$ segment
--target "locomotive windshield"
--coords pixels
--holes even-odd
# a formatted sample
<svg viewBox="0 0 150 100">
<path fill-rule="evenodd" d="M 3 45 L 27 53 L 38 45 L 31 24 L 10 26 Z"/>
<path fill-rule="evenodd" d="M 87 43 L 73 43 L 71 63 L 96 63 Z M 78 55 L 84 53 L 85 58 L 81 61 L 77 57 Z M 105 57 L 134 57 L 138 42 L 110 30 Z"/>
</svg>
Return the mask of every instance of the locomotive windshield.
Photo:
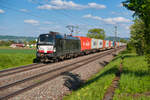
<svg viewBox="0 0 150 100">
<path fill-rule="evenodd" d="M 42 43 L 47 44 L 53 44 L 54 40 L 52 36 L 47 34 L 43 34 L 45 35 L 40 35 L 38 41 L 39 44 L 44 44 Z"/>
</svg>

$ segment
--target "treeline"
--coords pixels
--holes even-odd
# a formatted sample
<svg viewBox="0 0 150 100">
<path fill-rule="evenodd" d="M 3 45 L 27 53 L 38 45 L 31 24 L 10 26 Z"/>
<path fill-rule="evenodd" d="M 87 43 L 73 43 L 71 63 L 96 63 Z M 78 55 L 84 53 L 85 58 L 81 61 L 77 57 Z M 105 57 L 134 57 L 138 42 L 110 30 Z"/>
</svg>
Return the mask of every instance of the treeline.
<svg viewBox="0 0 150 100">
<path fill-rule="evenodd" d="M 10 40 L 15 41 L 29 41 L 37 39 L 35 38 L 37 37 L 32 37 L 18 36 L 12 36 L 4 35 L 0 35 L 0 40 L 6 41 Z"/>
<path fill-rule="evenodd" d="M 104 39 L 102 40 L 106 39 L 105 40 L 117 41 L 120 42 L 118 41 L 125 43 L 127 43 L 128 38 L 127 40 L 127 38 L 113 37 L 106 37 L 106 35 L 104 29 L 98 28 L 94 28 L 89 30 L 88 31 L 87 35 L 86 33 L 87 37 L 91 38 L 100 39 Z"/>
<path fill-rule="evenodd" d="M 134 20 L 134 23 L 131 27 L 131 39 L 129 45 L 128 43 L 128 47 L 130 50 L 133 46 L 135 49 L 137 54 L 141 55 L 145 55 L 146 57 L 146 58 L 149 68 L 150 71 L 150 0 L 127 0 L 123 2 L 123 6 L 124 6 L 128 9 L 134 12 L 133 17 L 137 19 Z"/>
<path fill-rule="evenodd" d="M 11 40 L 7 40 L 9 41 L 0 41 L 0 46 L 11 46 L 9 45 L 19 43 L 23 44 L 27 45 L 27 44 L 31 45 L 32 44 L 36 44 L 36 41 L 34 40 L 29 41 L 25 41 L 21 42 L 23 41 L 18 41 L 18 42 Z"/>
<path fill-rule="evenodd" d="M 0 41 L 0 46 L 11 46 L 9 45 L 13 44 L 17 42 L 10 40 L 8 41 Z"/>
</svg>

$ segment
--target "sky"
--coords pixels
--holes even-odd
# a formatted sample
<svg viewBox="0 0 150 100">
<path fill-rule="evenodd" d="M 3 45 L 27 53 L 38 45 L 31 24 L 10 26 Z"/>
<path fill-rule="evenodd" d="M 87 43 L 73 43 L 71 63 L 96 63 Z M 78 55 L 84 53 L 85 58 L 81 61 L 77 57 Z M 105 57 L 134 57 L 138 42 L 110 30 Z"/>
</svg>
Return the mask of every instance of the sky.
<svg viewBox="0 0 150 100">
<path fill-rule="evenodd" d="M 117 36 L 122 37 L 130 37 L 130 32 L 129 28 L 133 23 L 133 16 L 132 18 L 133 13 L 122 6 L 122 2 L 125 0 L 0 0 L 0 35 L 4 35 L 23 36 L 31 36 L 36 37 L 40 34 L 47 33 L 50 31 L 54 31 L 59 32 L 62 34 L 69 34 L 70 32 L 66 26 L 70 25 L 77 26 L 76 31 L 78 32 L 74 32 L 73 35 L 83 36 L 87 36 L 86 35 L 89 29 L 96 28 L 101 28 L 105 30 L 106 34 L 106 36 L 114 36 L 115 28 L 113 27 L 117 26 Z"/>
</svg>

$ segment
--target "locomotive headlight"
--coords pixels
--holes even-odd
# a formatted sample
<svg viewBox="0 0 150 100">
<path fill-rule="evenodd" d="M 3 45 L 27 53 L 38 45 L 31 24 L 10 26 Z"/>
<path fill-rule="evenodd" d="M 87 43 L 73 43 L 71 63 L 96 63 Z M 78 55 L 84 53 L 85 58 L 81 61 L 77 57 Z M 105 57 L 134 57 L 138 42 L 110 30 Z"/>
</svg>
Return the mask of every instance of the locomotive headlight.
<svg viewBox="0 0 150 100">
<path fill-rule="evenodd" d="M 52 51 L 53 51 L 53 46 L 49 46 L 48 45 L 47 50 Z"/>
<path fill-rule="evenodd" d="M 51 51 L 52 49 L 52 47 L 49 47 L 46 49 Z"/>
<path fill-rule="evenodd" d="M 45 49 L 39 46 L 38 48 L 39 50 L 43 50 Z"/>
</svg>

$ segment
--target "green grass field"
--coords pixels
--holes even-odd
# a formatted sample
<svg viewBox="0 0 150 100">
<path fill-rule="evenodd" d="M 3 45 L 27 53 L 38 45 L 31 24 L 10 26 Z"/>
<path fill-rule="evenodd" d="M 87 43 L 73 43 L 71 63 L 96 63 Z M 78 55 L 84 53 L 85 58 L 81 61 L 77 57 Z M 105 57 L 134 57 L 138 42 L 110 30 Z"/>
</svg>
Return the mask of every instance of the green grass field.
<svg viewBox="0 0 150 100">
<path fill-rule="evenodd" d="M 9 68 L 14 67 L 16 67 L 24 65 L 30 64 L 32 63 L 34 58 L 35 58 L 35 53 L 37 52 L 33 49 L 19 49 L 5 48 L 0 48 L 0 70 Z"/>
<path fill-rule="evenodd" d="M 121 61 L 121 56 L 124 56 L 125 58 L 123 64 L 123 72 L 121 76 L 120 83 L 119 87 L 116 89 L 115 94 L 113 100 L 150 100 L 150 73 L 148 72 L 148 68 L 144 58 L 144 56 L 137 56 L 137 55 L 133 53 L 129 53 L 126 51 L 125 51 L 120 54 L 102 70 L 95 76 L 94 76 L 89 80 L 81 87 L 77 90 L 72 92 L 73 93 L 69 95 L 64 97 L 64 100 L 102 100 L 104 94 L 111 83 L 114 77 L 115 77 L 115 73 L 118 69 Z"/>
</svg>

